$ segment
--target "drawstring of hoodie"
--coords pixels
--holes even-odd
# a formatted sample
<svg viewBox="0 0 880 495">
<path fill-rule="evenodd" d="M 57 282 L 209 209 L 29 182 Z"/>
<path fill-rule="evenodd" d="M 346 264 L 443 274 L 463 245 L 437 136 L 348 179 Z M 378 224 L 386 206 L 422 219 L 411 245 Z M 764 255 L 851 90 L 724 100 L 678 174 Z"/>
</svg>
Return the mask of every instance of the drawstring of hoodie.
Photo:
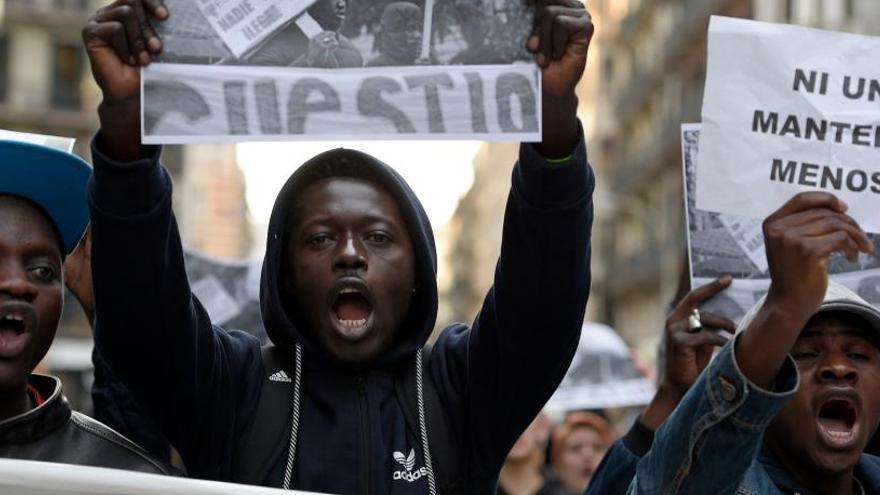
<svg viewBox="0 0 880 495">
<path fill-rule="evenodd" d="M 420 349 L 416 354 L 416 380 L 419 426 L 424 460 L 426 469 L 430 495 L 437 495 L 436 487 L 433 470 L 429 446 L 425 416 L 422 371 L 422 353 Z"/>
<path fill-rule="evenodd" d="M 290 490 L 293 470 L 297 447 L 297 438 L 300 419 L 302 364 L 302 351 L 301 346 L 298 342 L 295 347 L 295 372 L 293 392 L 293 408 L 288 453 L 283 482 L 283 490 Z M 436 484 L 431 460 L 425 415 L 422 368 L 422 352 L 418 351 L 416 355 L 415 363 L 416 369 L 416 382 L 420 437 L 427 475 L 429 495 L 437 495 Z"/>
<path fill-rule="evenodd" d="M 295 372 L 293 392 L 293 408 L 291 422 L 291 429 L 289 443 L 288 453 L 283 482 L 283 489 L 289 490 L 291 485 L 293 467 L 296 454 L 297 444 L 297 440 L 300 418 L 301 393 L 302 371 L 302 352 L 300 343 L 296 343 L 295 348 Z"/>
</svg>

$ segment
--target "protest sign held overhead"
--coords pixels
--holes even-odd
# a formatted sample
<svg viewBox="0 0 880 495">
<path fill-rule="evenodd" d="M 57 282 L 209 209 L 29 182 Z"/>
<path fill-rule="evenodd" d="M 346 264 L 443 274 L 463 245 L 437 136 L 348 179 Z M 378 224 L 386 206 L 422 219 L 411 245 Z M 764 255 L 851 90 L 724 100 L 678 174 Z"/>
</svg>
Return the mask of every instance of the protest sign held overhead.
<svg viewBox="0 0 880 495">
<path fill-rule="evenodd" d="M 702 144 L 700 124 L 684 124 L 682 128 L 682 151 L 685 199 L 691 284 L 693 288 L 707 284 L 725 273 L 734 277 L 731 286 L 705 303 L 701 309 L 737 322 L 769 290 L 770 281 L 762 228 L 763 220 L 729 214 L 710 212 L 700 209 L 696 200 L 701 194 L 716 195 L 727 193 L 728 188 L 704 191 L 696 179 L 705 167 L 698 166 L 698 151 Z M 880 258 L 875 254 L 860 254 L 856 263 L 849 263 L 843 254 L 839 252 L 831 255 L 828 264 L 830 278 L 849 288 L 873 305 L 880 308 Z M 868 234 L 875 244 L 880 245 L 880 235 Z"/>
<path fill-rule="evenodd" d="M 880 218 L 875 214 L 880 202 L 880 66 L 877 62 L 880 38 L 719 17 L 713 17 L 710 23 L 707 76 L 702 116 L 703 122 L 700 161 L 706 165 L 697 178 L 700 192 L 696 204 L 702 210 L 736 214 L 752 218 L 764 218 L 797 193 L 808 190 L 822 190 L 835 194 L 849 205 L 849 212 L 868 232 L 880 232 Z"/>
<path fill-rule="evenodd" d="M 268 34 L 262 39 L 247 39 L 245 27 L 250 17 L 282 1 L 249 2 L 249 7 L 228 18 L 222 14 L 243 2 L 166 0 L 171 17 L 156 26 L 163 40 L 163 54 L 142 72 L 142 131 L 144 144 L 327 139 L 461 139 L 539 141 L 541 137 L 541 76 L 524 44 L 532 28 L 532 7 L 518 0 L 478 1 L 465 10 L 452 0 L 355 2 L 317 0 L 290 3 L 306 8 L 302 14 L 280 17 L 289 20 L 259 31 Z M 240 41 L 231 41 L 223 26 L 236 33 Z"/>
</svg>

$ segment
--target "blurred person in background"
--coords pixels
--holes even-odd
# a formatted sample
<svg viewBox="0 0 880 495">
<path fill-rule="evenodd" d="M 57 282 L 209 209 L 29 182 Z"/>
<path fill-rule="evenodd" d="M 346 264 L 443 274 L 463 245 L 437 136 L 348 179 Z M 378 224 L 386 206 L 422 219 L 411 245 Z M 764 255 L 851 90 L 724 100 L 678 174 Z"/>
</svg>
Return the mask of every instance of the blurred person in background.
<svg viewBox="0 0 880 495">
<path fill-rule="evenodd" d="M 553 473 L 558 481 L 561 489 L 559 493 L 567 495 L 578 495 L 583 493 L 606 453 L 614 441 L 614 434 L 609 424 L 599 415 L 589 412 L 576 411 L 568 413 L 563 423 L 554 428 L 552 435 L 550 462 Z"/>
<path fill-rule="evenodd" d="M 547 416 L 542 412 L 535 419 L 513 446 L 506 459 L 501 471 L 497 495 L 566 495 L 546 464 L 546 455 L 549 438 L 552 426 Z"/>
</svg>

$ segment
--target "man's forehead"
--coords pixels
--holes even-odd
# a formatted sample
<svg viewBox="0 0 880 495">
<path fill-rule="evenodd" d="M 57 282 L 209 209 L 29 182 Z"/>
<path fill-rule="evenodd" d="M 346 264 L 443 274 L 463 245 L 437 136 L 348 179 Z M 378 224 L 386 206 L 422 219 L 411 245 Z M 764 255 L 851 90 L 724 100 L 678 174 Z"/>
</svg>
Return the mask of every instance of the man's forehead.
<svg viewBox="0 0 880 495">
<path fill-rule="evenodd" d="M 399 206 L 391 194 L 379 185 L 366 179 L 350 177 L 333 177 L 318 180 L 306 187 L 292 205 L 291 218 L 295 223 L 300 224 L 304 221 L 312 221 L 316 217 L 331 217 L 338 213 L 354 209 L 366 217 L 377 218 L 390 216 L 394 219 L 400 218 L 402 223 L 402 214 Z"/>
<path fill-rule="evenodd" d="M 0 238 L 0 242 L 24 243 L 30 245 L 45 245 L 59 248 L 59 253 L 63 251 L 60 239 L 51 220 L 42 208 L 26 199 L 10 195 L 0 194 L 0 221 L 6 228 L 0 230 L 0 235 L 12 238 Z"/>
</svg>

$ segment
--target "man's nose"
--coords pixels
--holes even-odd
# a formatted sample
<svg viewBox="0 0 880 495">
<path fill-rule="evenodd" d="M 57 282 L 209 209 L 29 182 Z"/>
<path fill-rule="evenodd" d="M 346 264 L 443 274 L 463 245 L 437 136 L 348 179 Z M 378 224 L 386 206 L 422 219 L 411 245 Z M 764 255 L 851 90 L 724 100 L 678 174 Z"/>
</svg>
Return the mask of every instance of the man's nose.
<svg viewBox="0 0 880 495">
<path fill-rule="evenodd" d="M 365 270 L 367 266 L 366 258 L 364 253 L 363 246 L 354 235 L 347 235 L 339 245 L 334 264 L 334 269 L 354 269 Z"/>
<path fill-rule="evenodd" d="M 835 352 L 827 354 L 821 365 L 818 376 L 820 382 L 829 384 L 838 383 L 845 383 L 851 385 L 855 385 L 858 380 L 858 374 L 856 370 L 852 365 L 848 357 L 843 352 Z"/>
<path fill-rule="evenodd" d="M 4 296 L 9 299 L 31 302 L 35 299 L 38 293 L 38 287 L 29 279 L 27 270 L 16 268 L 0 268 L 0 296 Z"/>
</svg>

